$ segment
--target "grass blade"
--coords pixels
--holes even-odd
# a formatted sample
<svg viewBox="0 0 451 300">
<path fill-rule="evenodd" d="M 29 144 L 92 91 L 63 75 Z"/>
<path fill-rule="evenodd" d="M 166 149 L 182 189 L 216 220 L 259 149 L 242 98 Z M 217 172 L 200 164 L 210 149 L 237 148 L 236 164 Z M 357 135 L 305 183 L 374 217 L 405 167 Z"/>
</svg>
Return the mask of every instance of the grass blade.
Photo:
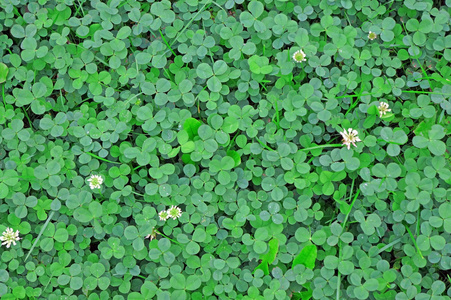
<svg viewBox="0 0 451 300">
<path fill-rule="evenodd" d="M 40 239 L 40 238 L 42 235 L 42 234 L 48 225 L 50 221 L 54 214 L 54 211 L 52 211 L 49 215 L 44 225 L 41 229 L 39 234 L 28 253 L 24 261 L 26 261 L 37 244 Z"/>
</svg>

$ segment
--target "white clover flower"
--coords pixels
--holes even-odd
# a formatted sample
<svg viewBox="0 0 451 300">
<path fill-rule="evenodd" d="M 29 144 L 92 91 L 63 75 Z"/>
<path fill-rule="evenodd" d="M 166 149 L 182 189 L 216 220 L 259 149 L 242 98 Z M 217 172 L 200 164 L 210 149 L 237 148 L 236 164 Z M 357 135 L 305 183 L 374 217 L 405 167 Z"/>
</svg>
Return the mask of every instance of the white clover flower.
<svg viewBox="0 0 451 300">
<path fill-rule="evenodd" d="M 93 189 L 100 188 L 102 183 L 103 183 L 103 178 L 101 176 L 97 175 L 91 175 L 91 176 L 88 180 L 90 188 Z"/>
<path fill-rule="evenodd" d="M 339 133 L 343 136 L 343 144 L 348 146 L 347 147 L 349 150 L 350 148 L 351 143 L 356 147 L 357 147 L 355 143 L 361 141 L 359 137 L 357 136 L 358 134 L 357 130 L 355 130 L 351 128 L 349 128 L 348 131 L 344 130 L 344 131 Z"/>
<path fill-rule="evenodd" d="M 168 216 L 175 220 L 176 219 L 178 219 L 182 214 L 182 212 L 180 208 L 176 206 L 173 205 L 170 209 L 167 210 Z"/>
<path fill-rule="evenodd" d="M 166 221 L 170 216 L 168 212 L 169 211 L 164 210 L 162 211 L 160 211 L 159 214 L 158 214 L 161 221 Z"/>
<path fill-rule="evenodd" d="M 22 238 L 19 238 L 19 231 L 14 232 L 12 228 L 7 228 L 3 233 L 3 234 L 0 238 L 0 239 L 2 242 L 3 240 L 2 245 L 6 245 L 7 248 L 10 248 L 11 244 L 16 245 L 16 241 L 20 240 Z"/>
<path fill-rule="evenodd" d="M 385 102 L 380 102 L 378 108 L 380 116 L 381 117 L 386 114 L 386 113 L 391 111 L 391 109 L 389 109 L 389 104 Z"/>
<path fill-rule="evenodd" d="M 377 34 L 371 31 L 369 31 L 368 38 L 368 39 L 373 40 L 377 38 Z"/>
<path fill-rule="evenodd" d="M 157 232 L 155 229 L 156 228 L 153 228 L 151 234 L 150 234 L 145 237 L 147 239 L 148 237 L 151 241 L 156 238 Z"/>
<path fill-rule="evenodd" d="M 299 62 L 306 61 L 306 57 L 305 53 L 301 50 L 298 50 L 298 51 L 294 53 L 292 57 L 294 61 Z"/>
</svg>

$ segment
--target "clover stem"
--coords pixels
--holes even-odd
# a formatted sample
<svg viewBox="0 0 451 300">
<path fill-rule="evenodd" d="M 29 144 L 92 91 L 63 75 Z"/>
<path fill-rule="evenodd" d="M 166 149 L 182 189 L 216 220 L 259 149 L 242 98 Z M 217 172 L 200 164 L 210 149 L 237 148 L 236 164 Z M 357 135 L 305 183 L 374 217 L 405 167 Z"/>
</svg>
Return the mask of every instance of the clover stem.
<svg viewBox="0 0 451 300">
<path fill-rule="evenodd" d="M 194 16 L 184 27 L 178 34 L 171 44 L 170 45 L 171 48 L 172 46 L 177 40 L 185 31 L 197 17 L 202 11 L 210 6 L 213 2 L 214 1 L 207 1 L 199 11 Z"/>
<path fill-rule="evenodd" d="M 421 218 L 420 220 L 421 206 L 418 210 L 417 218 L 417 222 L 416 235 L 418 235 L 420 231 L 420 224 Z"/>
<path fill-rule="evenodd" d="M 179 242 L 168 237 L 164 234 L 160 232 L 157 230 L 155 230 L 155 232 L 161 235 L 171 241 L 180 245 L 182 244 L 180 243 Z"/>
<path fill-rule="evenodd" d="M 84 18 L 85 15 L 82 5 L 79 0 L 77 0 L 77 1 L 79 5 L 76 10 L 75 14 L 76 16 L 81 8 L 81 11 Z"/>
<path fill-rule="evenodd" d="M 168 48 L 173 54 L 175 56 L 177 56 L 175 52 L 173 50 L 169 44 L 161 31 L 161 29 L 159 29 L 160 36 L 161 36 L 164 42 Z"/>
<path fill-rule="evenodd" d="M 358 95 L 357 96 L 357 100 L 354 104 L 354 102 L 352 102 L 348 110 L 346 111 L 345 116 L 350 112 L 350 110 L 354 108 L 360 101 L 360 97 L 362 96 L 363 88 L 363 84 L 361 84 L 361 88 Z"/>
<path fill-rule="evenodd" d="M 411 231 L 405 223 L 404 225 L 405 227 L 408 232 L 413 243 L 417 251 L 420 256 L 420 257 L 424 259 L 424 258 L 421 251 L 418 246 L 413 235 Z"/>
<path fill-rule="evenodd" d="M 88 152 L 83 152 L 91 156 L 101 160 L 107 162 L 115 164 L 121 164 L 121 163 L 108 160 L 107 160 L 92 153 Z"/>
<path fill-rule="evenodd" d="M 304 73 L 305 75 L 306 73 L 304 69 L 303 64 L 301 62 L 301 67 Z"/>
<path fill-rule="evenodd" d="M 4 85 L 6 84 L 3 84 L 2 87 L 2 96 L 5 108 L 6 110 L 6 103 L 5 96 Z"/>
<path fill-rule="evenodd" d="M 345 217 L 345 219 L 342 225 L 343 230 L 344 229 L 346 225 L 348 219 L 351 211 L 355 202 L 357 198 L 360 193 L 360 189 L 358 189 L 351 204 L 348 212 Z"/>
<path fill-rule="evenodd" d="M 231 142 L 230 142 L 226 152 L 228 152 L 235 141 L 235 140 L 239 133 L 237 132 L 233 138 L 232 138 Z"/>
<path fill-rule="evenodd" d="M 430 94 L 443 95 L 450 96 L 451 94 L 440 93 L 434 92 L 417 91 L 409 91 L 403 90 L 400 92 L 406 93 L 410 93 L 425 94 Z"/>
<path fill-rule="evenodd" d="M 326 145 L 319 145 L 312 147 L 300 149 L 300 150 L 304 150 L 304 151 L 317 149 L 321 148 L 332 147 L 340 147 L 344 145 L 340 144 L 328 144 Z"/>
<path fill-rule="evenodd" d="M 386 245 L 380 249 L 379 250 L 377 254 L 383 253 L 382 252 L 396 244 L 402 240 L 402 238 L 399 238 L 390 243 Z"/>
<path fill-rule="evenodd" d="M 23 110 L 26 117 L 29 123 L 31 129 L 33 129 L 33 125 L 30 118 L 29 117 L 24 107 L 22 107 L 22 111 Z M 6 109 L 6 104 L 5 107 Z"/>
<path fill-rule="evenodd" d="M 275 113 L 272 119 L 277 126 L 278 129 L 280 129 L 280 119 L 278 107 L 277 100 L 275 100 L 274 103 L 274 108 L 276 112 Z M 277 121 L 274 120 L 276 117 Z"/>
<path fill-rule="evenodd" d="M 336 300 L 340 300 L 340 288 L 341 278 L 341 274 L 339 270 L 337 270 L 338 272 L 337 281 L 336 296 Z M 340 252 L 341 246 L 340 244 L 339 249 L 339 254 Z M 341 244 L 341 240 L 340 243 Z"/>
<path fill-rule="evenodd" d="M 271 151 L 277 151 L 273 149 L 268 146 L 261 141 L 261 140 L 256 137 L 255 137 L 260 144 L 267 149 Z"/>
</svg>

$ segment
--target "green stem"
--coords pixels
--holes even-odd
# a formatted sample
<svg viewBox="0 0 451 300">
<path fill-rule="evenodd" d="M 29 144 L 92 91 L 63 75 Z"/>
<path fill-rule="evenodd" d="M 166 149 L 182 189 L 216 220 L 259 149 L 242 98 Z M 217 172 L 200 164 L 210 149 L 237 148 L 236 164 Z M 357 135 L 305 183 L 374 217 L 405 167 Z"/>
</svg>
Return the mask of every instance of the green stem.
<svg viewBox="0 0 451 300">
<path fill-rule="evenodd" d="M 115 164 L 121 164 L 121 163 L 108 160 L 98 156 L 92 153 L 88 152 L 83 152 L 91 156 L 101 160 L 107 162 Z"/>
<path fill-rule="evenodd" d="M 17 17 L 22 18 L 22 16 L 19 12 L 17 8 L 18 7 L 13 7 L 13 12 Z"/>
<path fill-rule="evenodd" d="M 430 89 L 432 89 L 432 86 L 431 81 L 430 81 L 428 76 L 427 75 L 427 74 L 422 65 L 418 59 L 417 57 L 416 59 L 417 61 L 420 66 L 421 69 L 424 75 L 424 77 L 425 75 L 427 79 L 429 84 Z"/>
<path fill-rule="evenodd" d="M 232 139 L 232 141 L 230 142 L 228 147 L 226 151 L 227 153 L 229 151 L 235 140 L 239 133 L 237 132 Z"/>
<path fill-rule="evenodd" d="M 182 244 L 180 243 L 179 242 L 168 237 L 164 234 L 156 230 L 155 231 L 155 232 L 161 235 L 171 241 L 180 245 Z"/>
<path fill-rule="evenodd" d="M 358 95 L 357 100 L 356 102 L 352 102 L 348 110 L 346 111 L 345 116 L 360 102 L 360 98 L 362 94 L 363 90 L 363 82 L 361 85 L 361 88 Z"/>
<path fill-rule="evenodd" d="M 4 85 L 6 84 L 3 84 L 2 87 L 2 96 L 5 108 L 6 110 L 6 103 L 5 96 Z"/>
<path fill-rule="evenodd" d="M 382 252 L 396 244 L 402 240 L 402 238 L 399 238 L 394 241 L 388 244 L 381 248 L 378 252 L 378 254 L 382 253 Z"/>
<path fill-rule="evenodd" d="M 329 144 L 325 145 L 320 145 L 312 147 L 300 149 L 301 150 L 305 151 L 317 149 L 321 148 L 332 147 L 340 147 L 344 145 L 342 144 Z"/>
<path fill-rule="evenodd" d="M 418 235 L 420 231 L 420 222 L 421 224 L 420 220 L 421 220 L 420 218 L 421 208 L 418 209 L 417 218 L 417 222 L 416 235 Z"/>
<path fill-rule="evenodd" d="M 60 98 L 61 102 L 61 106 L 64 110 L 64 103 L 63 99 L 62 90 L 60 90 Z"/>
<path fill-rule="evenodd" d="M 132 100 L 137 97 L 141 95 L 142 93 L 143 95 L 142 91 L 141 93 L 139 93 L 135 95 L 126 101 L 125 104 L 126 105 Z"/>
<path fill-rule="evenodd" d="M 260 144 L 267 149 L 271 151 L 277 151 L 273 149 L 268 146 L 261 141 L 261 140 L 256 137 L 255 137 Z"/>
<path fill-rule="evenodd" d="M 279 129 L 280 127 L 280 120 L 278 107 L 277 100 L 275 100 L 274 104 L 276 112 L 276 114 L 277 124 L 276 124 Z"/>
<path fill-rule="evenodd" d="M 109 65 L 107 62 L 96 56 L 94 57 L 101 62 L 106 66 L 110 66 Z M 84 50 L 85 48 L 84 49 L 81 45 L 80 48 L 81 46 Z M 78 43 L 77 46 L 79 46 Z"/>
<path fill-rule="evenodd" d="M 351 22 L 345 10 L 344 12 L 346 17 L 349 24 L 349 26 L 351 26 Z"/>
<path fill-rule="evenodd" d="M 418 246 L 414 237 L 411 231 L 405 223 L 404 224 L 404 225 L 409 234 L 412 241 L 414 245 L 417 250 L 418 254 L 422 257 L 420 258 L 424 258 L 421 251 Z"/>
<path fill-rule="evenodd" d="M 225 12 L 227 11 L 224 9 L 224 8 L 214 1 L 212 1 L 212 3 L 219 7 L 221 9 Z"/>
<path fill-rule="evenodd" d="M 385 142 L 391 144 L 399 145 L 403 145 L 403 144 L 390 141 L 386 141 L 382 139 L 377 139 L 377 141 L 380 141 Z"/>
<path fill-rule="evenodd" d="M 352 209 L 355 202 L 357 198 L 360 193 L 360 189 L 358 189 L 350 206 L 349 210 L 350 211 L 346 214 L 345 219 L 342 225 L 342 228 L 345 228 L 346 224 Z"/>
<path fill-rule="evenodd" d="M 340 296 L 341 278 L 341 274 L 339 270 L 337 270 L 338 272 L 338 276 L 336 292 L 336 300 L 340 300 Z M 344 229 L 348 216 L 351 211 L 354 204 L 354 202 L 358 195 L 360 191 L 360 189 L 359 189 L 352 203 L 348 214 L 347 214 L 342 228 Z M 353 189 L 354 187 L 355 179 L 353 179 L 352 183 L 349 197 L 349 201 L 351 201 Z M 338 245 L 339 246 L 338 255 L 338 256 L 340 260 L 341 252 L 341 245 L 342 243 L 340 239 Z"/>
<path fill-rule="evenodd" d="M 178 56 L 176 54 L 171 47 L 162 33 L 160 29 L 159 28 L 159 32 L 163 40 L 167 46 L 169 50 L 173 53 L 174 56 Z"/>
<path fill-rule="evenodd" d="M 407 91 L 403 90 L 402 92 L 406 93 L 410 93 L 425 94 L 433 94 L 442 95 L 451 96 L 451 94 L 447 94 L 434 92 L 416 91 Z"/>
<path fill-rule="evenodd" d="M 23 110 L 26 117 L 30 125 L 30 128 L 33 129 L 33 125 L 30 118 L 29 117 L 24 107 L 22 107 L 22 111 Z M 6 104 L 5 107 L 6 109 Z"/>
<path fill-rule="evenodd" d="M 177 40 L 191 24 L 194 20 L 204 9 L 208 8 L 207 5 L 210 6 L 212 3 L 212 1 L 207 1 L 203 6 L 196 14 L 185 26 L 179 33 L 170 45 L 171 48 L 172 46 Z"/>
<path fill-rule="evenodd" d="M 75 14 L 73 15 L 77 15 L 79 10 L 81 9 L 81 11 L 84 18 L 85 15 L 82 5 L 79 0 L 77 0 L 77 1 L 79 5 L 76 10 Z"/>
<path fill-rule="evenodd" d="M 352 195 L 355 181 L 355 177 L 352 182 L 351 187 L 349 198 L 349 200 L 347 201 L 351 202 Z"/>
<path fill-rule="evenodd" d="M 338 271 L 337 282 L 336 296 L 336 300 L 340 300 L 340 290 L 341 278 L 341 274 L 339 270 L 336 271 Z M 341 250 L 341 247 L 340 248 Z"/>
<path fill-rule="evenodd" d="M 196 97 L 194 101 L 196 102 L 197 100 L 197 104 L 198 112 L 200 115 L 200 100 L 198 99 L 200 94 L 200 92 L 199 92 Z M 202 88 L 201 92 L 205 90 L 207 87 L 207 85 L 205 85 L 203 89 Z"/>
<path fill-rule="evenodd" d="M 357 94 L 351 95 L 345 95 L 337 97 L 336 98 L 336 99 L 347 98 L 361 97 L 366 96 L 370 96 L 374 93 L 368 93 L 370 94 L 365 94 L 361 95 Z M 330 99 L 326 99 L 324 100 L 328 100 Z"/>
</svg>

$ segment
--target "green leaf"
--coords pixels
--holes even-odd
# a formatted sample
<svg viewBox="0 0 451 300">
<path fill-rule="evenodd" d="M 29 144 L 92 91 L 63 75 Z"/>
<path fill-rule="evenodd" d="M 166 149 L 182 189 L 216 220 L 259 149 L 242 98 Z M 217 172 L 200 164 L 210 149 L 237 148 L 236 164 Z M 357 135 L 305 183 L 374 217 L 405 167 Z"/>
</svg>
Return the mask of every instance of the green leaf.
<svg viewBox="0 0 451 300">
<path fill-rule="evenodd" d="M 234 163 L 233 168 L 238 167 L 241 163 L 241 157 L 238 153 L 238 152 L 232 150 L 228 150 L 230 151 L 227 151 L 227 156 L 231 157 L 234 161 Z"/>
<path fill-rule="evenodd" d="M 264 9 L 264 7 L 262 3 L 258 1 L 251 1 L 248 5 L 248 10 L 252 13 L 255 18 L 257 18 L 263 13 Z"/>
<path fill-rule="evenodd" d="M 369 295 L 368 291 L 362 286 L 361 286 L 354 288 L 354 293 L 357 299 L 362 299 L 360 300 L 367 299 L 368 299 Z"/>
<path fill-rule="evenodd" d="M 54 237 L 56 241 L 61 242 L 66 242 L 68 239 L 68 231 L 64 228 L 60 228 L 56 230 Z"/>
<path fill-rule="evenodd" d="M 200 246 L 195 242 L 192 241 L 188 243 L 186 247 L 186 250 L 189 255 L 193 255 L 197 254 L 200 250 Z"/>
<path fill-rule="evenodd" d="M 412 140 L 413 145 L 416 147 L 421 149 L 427 147 L 428 145 L 429 140 L 422 136 L 415 136 Z"/>
<path fill-rule="evenodd" d="M 237 119 L 229 116 L 225 118 L 223 123 L 221 127 L 226 133 L 230 134 L 234 132 L 238 129 L 239 125 L 239 123 Z"/>
<path fill-rule="evenodd" d="M 202 283 L 200 277 L 196 275 L 191 275 L 187 277 L 186 284 L 186 289 L 190 291 L 193 291 L 197 289 L 201 286 Z"/>
<path fill-rule="evenodd" d="M 9 192 L 9 190 L 7 186 L 7 185 L 2 182 L 0 182 L 0 199 L 2 199 L 6 198 Z"/>
<path fill-rule="evenodd" d="M 124 235 L 127 240 L 133 240 L 137 238 L 139 234 L 138 231 L 138 229 L 134 226 L 127 226 L 124 231 Z"/>
<path fill-rule="evenodd" d="M 33 102 L 34 98 L 33 94 L 29 90 L 17 89 L 17 88 L 13 90 L 13 94 L 16 99 L 16 102 L 19 107 L 27 105 Z"/>
<path fill-rule="evenodd" d="M 429 142 L 428 147 L 428 148 L 431 152 L 433 154 L 437 156 L 439 156 L 445 154 L 446 150 L 446 144 L 441 141 L 437 140 L 433 140 Z"/>
<path fill-rule="evenodd" d="M 214 92 L 218 92 L 217 93 L 221 91 L 222 85 L 219 79 L 215 76 L 214 76 L 207 80 L 207 85 L 210 90 L 210 91 Z"/>
<path fill-rule="evenodd" d="M 186 119 L 183 125 L 183 129 L 188 133 L 189 139 L 194 139 L 194 137 L 198 136 L 198 131 L 199 127 L 203 124 L 201 122 L 193 118 L 190 118 Z"/>
<path fill-rule="evenodd" d="M 78 207 L 74 212 L 74 218 L 80 222 L 85 223 L 90 222 L 93 218 L 92 213 L 87 209 L 83 207 Z"/>
<path fill-rule="evenodd" d="M 262 261 L 253 271 L 252 273 L 255 273 L 257 269 L 258 271 L 259 269 L 263 271 L 264 275 L 269 275 L 270 271 L 269 273 L 269 266 L 267 262 L 266 261 Z"/>
<path fill-rule="evenodd" d="M 131 33 L 131 29 L 127 26 L 122 26 L 118 32 L 116 36 L 117 39 L 124 39 L 128 38 Z"/>
<path fill-rule="evenodd" d="M 183 274 L 177 273 L 172 276 L 170 280 L 170 285 L 171 283 L 172 288 L 177 289 L 185 289 L 186 283 L 186 279 Z"/>
<path fill-rule="evenodd" d="M 200 243 L 205 241 L 206 237 L 206 231 L 201 228 L 196 228 L 193 234 L 193 241 L 198 242 Z"/>
<path fill-rule="evenodd" d="M 293 268 L 297 265 L 301 264 L 312 270 L 314 269 L 317 256 L 317 247 L 314 245 L 306 245 L 301 251 L 294 259 L 292 264 L 292 268 Z"/>
<path fill-rule="evenodd" d="M 199 77 L 199 78 L 206 79 L 211 78 L 209 77 L 213 76 L 213 70 L 211 66 L 210 65 L 205 63 L 202 63 L 197 67 L 196 72 Z"/>
<path fill-rule="evenodd" d="M 248 61 L 250 69 L 253 73 L 258 74 L 267 74 L 271 73 L 273 68 L 269 65 L 269 61 L 267 57 L 262 57 L 255 55 L 254 55 L 250 57 Z"/>
<path fill-rule="evenodd" d="M 0 63 L 0 83 L 1 83 L 5 82 L 8 74 L 9 70 L 6 64 L 5 64 L 1 62 Z"/>
<path fill-rule="evenodd" d="M 262 259 L 262 261 L 266 262 L 269 264 L 271 264 L 276 258 L 278 252 L 279 246 L 279 241 L 276 239 L 271 239 L 268 244 L 269 248 L 268 253 L 267 253 L 262 256 L 260 256 L 260 259 Z"/>
</svg>

